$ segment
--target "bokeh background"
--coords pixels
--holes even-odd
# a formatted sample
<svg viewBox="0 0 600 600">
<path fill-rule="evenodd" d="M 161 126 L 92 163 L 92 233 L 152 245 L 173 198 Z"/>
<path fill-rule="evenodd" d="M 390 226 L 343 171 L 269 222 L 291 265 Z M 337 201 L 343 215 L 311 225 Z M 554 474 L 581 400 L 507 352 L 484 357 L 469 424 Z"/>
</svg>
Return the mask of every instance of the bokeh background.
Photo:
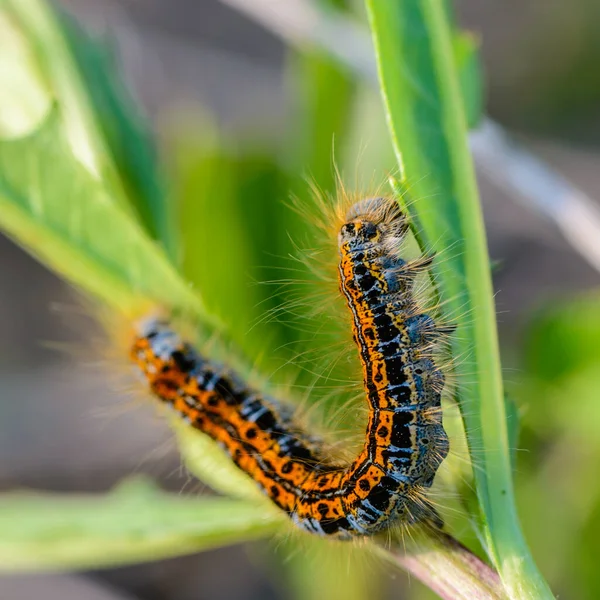
<svg viewBox="0 0 600 600">
<path fill-rule="evenodd" d="M 233 188 L 228 198 L 269 190 L 285 199 L 290 192 L 276 175 L 283 162 L 287 171 L 329 178 L 332 138 L 336 133 L 336 156 L 350 168 L 358 155 L 364 172 L 392 165 L 377 92 L 334 69 L 338 95 L 318 99 L 311 87 L 330 67 L 308 62 L 269 32 L 218 0 L 63 0 L 59 2 L 92 32 L 109 32 L 119 52 L 125 78 L 152 125 L 175 199 L 188 199 Z M 516 467 L 517 493 L 524 529 L 543 572 L 560 598 L 600 598 L 600 573 L 595 563 L 600 541 L 600 276 L 563 238 L 553 222 L 502 192 L 482 175 L 480 183 L 492 259 L 499 261 L 494 274 L 499 326 L 508 391 L 520 407 L 521 425 Z M 0 262 L 3 276 L 0 291 L 0 487 L 32 487 L 53 490 L 104 491 L 129 474 L 146 473 L 173 491 L 196 486 L 184 472 L 169 431 L 149 406 L 128 406 L 84 350 L 98 332 L 71 290 L 4 237 L 0 239 Z M 456 3 L 460 23 L 481 37 L 486 112 L 593 198 L 600 198 L 600 40 L 600 5 L 594 0 L 521 0 L 514 2 L 463 0 Z M 283 560 L 259 545 L 236 547 L 151 564 L 75 575 L 0 577 L 0 598 L 186 600 L 294 598 Z M 397 598 L 427 597 L 419 584 L 396 573 L 393 579 L 382 574 L 382 595 Z M 315 102 L 328 103 L 329 118 L 310 129 L 299 131 Z M 319 157 L 309 150 L 312 138 L 324 139 Z M 249 285 L 248 304 L 252 306 L 253 288 Z"/>
</svg>

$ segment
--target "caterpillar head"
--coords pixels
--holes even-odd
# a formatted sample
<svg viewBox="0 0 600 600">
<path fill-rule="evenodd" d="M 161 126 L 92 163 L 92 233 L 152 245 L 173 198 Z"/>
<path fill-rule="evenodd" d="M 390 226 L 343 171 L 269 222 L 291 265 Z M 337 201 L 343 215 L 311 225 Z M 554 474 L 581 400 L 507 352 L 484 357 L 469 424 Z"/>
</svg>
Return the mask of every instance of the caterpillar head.
<svg viewBox="0 0 600 600">
<path fill-rule="evenodd" d="M 346 220 L 340 229 L 339 238 L 339 247 L 346 247 L 351 251 L 367 251 L 375 249 L 388 241 L 390 237 L 398 238 L 404 235 L 408 226 L 406 219 L 394 199 L 379 197 L 364 199 L 352 205 L 346 214 Z"/>
</svg>

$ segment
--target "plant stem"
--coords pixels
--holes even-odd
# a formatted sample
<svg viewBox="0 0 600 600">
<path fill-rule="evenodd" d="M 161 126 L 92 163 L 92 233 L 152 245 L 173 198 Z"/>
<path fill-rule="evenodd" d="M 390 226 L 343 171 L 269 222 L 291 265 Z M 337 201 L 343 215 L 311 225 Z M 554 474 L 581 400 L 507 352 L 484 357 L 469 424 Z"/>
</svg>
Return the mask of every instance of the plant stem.
<svg viewBox="0 0 600 600">
<path fill-rule="evenodd" d="M 506 598 L 502 583 L 496 571 L 448 534 L 428 529 L 414 534 L 408 544 L 396 543 L 386 548 L 379 546 L 377 548 L 379 554 L 399 566 L 419 580 L 445 600 L 493 600 Z"/>
</svg>

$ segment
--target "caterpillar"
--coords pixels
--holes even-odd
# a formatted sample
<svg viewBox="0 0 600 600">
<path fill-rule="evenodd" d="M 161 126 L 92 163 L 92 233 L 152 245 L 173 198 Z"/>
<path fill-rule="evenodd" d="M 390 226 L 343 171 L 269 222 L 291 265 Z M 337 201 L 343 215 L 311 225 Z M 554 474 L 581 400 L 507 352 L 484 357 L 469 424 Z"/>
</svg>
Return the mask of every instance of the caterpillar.
<svg viewBox="0 0 600 600">
<path fill-rule="evenodd" d="M 189 424 L 217 441 L 240 469 L 251 476 L 272 502 L 288 514 L 295 525 L 311 533 L 345 539 L 374 534 L 397 522 L 409 524 L 426 521 L 441 527 L 441 520 L 425 495 L 449 449 L 448 438 L 442 425 L 441 404 L 444 376 L 433 355 L 451 328 L 437 325 L 431 316 L 422 312 L 414 297 L 415 276 L 429 268 L 434 257 L 427 255 L 406 262 L 398 254 L 409 227 L 407 218 L 393 199 L 379 197 L 360 200 L 349 208 L 338 234 L 339 286 L 352 315 L 353 338 L 358 348 L 369 412 L 363 447 L 350 465 L 336 464 L 325 456 L 318 442 L 295 424 L 289 410 L 277 401 L 247 387 L 240 377 L 198 353 L 191 344 L 184 342 L 166 321 L 150 317 L 138 325 L 130 356 L 141 371 L 152 393 L 175 410 Z"/>
</svg>

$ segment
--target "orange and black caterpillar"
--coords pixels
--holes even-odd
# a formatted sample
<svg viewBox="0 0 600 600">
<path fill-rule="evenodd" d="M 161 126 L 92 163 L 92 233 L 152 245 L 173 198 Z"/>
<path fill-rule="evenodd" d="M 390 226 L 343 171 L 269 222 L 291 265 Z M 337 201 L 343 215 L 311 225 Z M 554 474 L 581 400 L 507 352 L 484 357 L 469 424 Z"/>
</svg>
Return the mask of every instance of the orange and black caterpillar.
<svg viewBox="0 0 600 600">
<path fill-rule="evenodd" d="M 352 205 L 338 234 L 340 288 L 352 313 L 354 339 L 358 347 L 369 408 L 369 415 L 363 449 L 350 465 L 333 464 L 309 435 L 300 430 L 277 402 L 247 387 L 240 379 L 199 354 L 190 344 L 184 343 L 166 322 L 150 318 L 140 325 L 130 353 L 156 397 L 168 404 L 191 425 L 218 441 L 239 468 L 251 476 L 270 499 L 290 516 L 294 524 L 309 532 L 346 539 L 375 533 L 397 521 L 408 523 L 427 520 L 440 525 L 439 518 L 424 496 L 448 450 L 448 439 L 442 425 L 440 402 L 445 379 L 432 357 L 449 327 L 438 327 L 432 318 L 420 310 L 413 293 L 415 275 L 431 266 L 432 256 L 406 262 L 397 255 L 409 226 L 395 201 L 383 198 L 368 198 Z"/>
</svg>

